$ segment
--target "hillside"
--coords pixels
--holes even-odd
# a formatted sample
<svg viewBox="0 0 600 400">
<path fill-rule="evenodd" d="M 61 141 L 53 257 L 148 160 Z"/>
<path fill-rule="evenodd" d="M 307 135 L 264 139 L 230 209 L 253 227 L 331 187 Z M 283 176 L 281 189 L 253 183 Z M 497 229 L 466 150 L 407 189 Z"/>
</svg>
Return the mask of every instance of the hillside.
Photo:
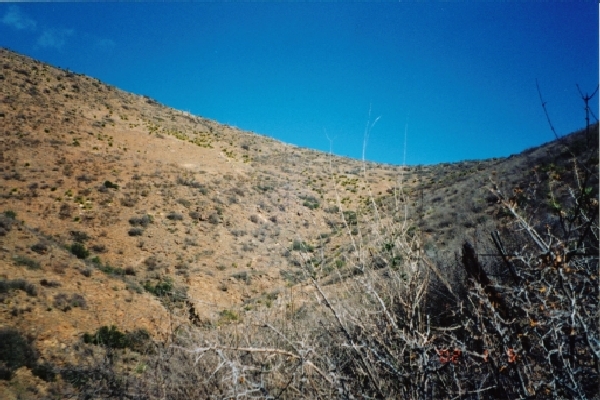
<svg viewBox="0 0 600 400">
<path fill-rule="evenodd" d="M 561 177 L 575 151 L 598 148 L 597 124 L 593 136 L 582 131 L 511 157 L 426 166 L 398 166 L 369 163 L 297 147 L 163 106 L 148 97 L 127 93 L 87 76 L 53 67 L 4 49 L 0 50 L 0 163 L 3 183 L 0 190 L 0 288 L 0 325 L 7 339 L 18 332 L 33 346 L 36 356 L 17 371 L 5 363 L 0 372 L 9 378 L 0 387 L 1 398 L 45 398 L 58 390 L 39 373 L 40 365 L 56 368 L 91 363 L 90 342 L 84 335 L 114 325 L 120 332 L 148 334 L 152 341 L 167 342 L 180 324 L 227 331 L 235 328 L 242 313 L 278 316 L 291 312 L 312 312 L 319 297 L 312 280 L 338 293 L 367 261 L 385 269 L 403 261 L 387 241 L 399 232 L 411 232 L 414 253 L 437 266 L 437 279 L 446 280 L 456 289 L 464 280 L 464 272 L 456 265 L 456 255 L 465 239 L 476 246 L 478 253 L 494 253 L 489 233 L 510 227 L 511 218 L 491 189 L 499 189 L 517 202 L 529 201 L 536 215 L 552 212 L 557 202 L 541 201 L 527 194 L 534 188 L 543 199 L 551 190 L 550 182 L 566 185 L 573 182 Z M 139 365 L 142 356 L 134 355 L 129 370 Z M 597 197 L 597 158 L 594 192 Z"/>
</svg>

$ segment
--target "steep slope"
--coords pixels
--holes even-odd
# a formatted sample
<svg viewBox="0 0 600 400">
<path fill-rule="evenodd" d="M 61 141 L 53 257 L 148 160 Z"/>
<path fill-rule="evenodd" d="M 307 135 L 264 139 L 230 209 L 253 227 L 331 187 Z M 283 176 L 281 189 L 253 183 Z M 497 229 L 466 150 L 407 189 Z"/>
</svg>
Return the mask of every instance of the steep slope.
<svg viewBox="0 0 600 400">
<path fill-rule="evenodd" d="M 370 191 L 384 195 L 397 185 L 399 167 L 367 164 L 368 183 L 363 180 L 363 163 L 293 146 L 165 107 L 144 96 L 129 94 L 88 77 L 53 67 L 2 49 L 0 118 L 2 122 L 0 152 L 4 183 L 0 188 L 0 210 L 5 211 L 0 271 L 8 284 L 21 280 L 36 287 L 36 297 L 9 290 L 2 311 L 2 323 L 28 332 L 41 350 L 58 351 L 80 340 L 82 334 L 113 324 L 126 331 L 144 328 L 157 338 L 167 334 L 171 316 L 156 288 L 168 288 L 192 300 L 197 318 L 204 323 L 218 323 L 222 311 L 256 301 L 269 304 L 281 289 L 304 280 L 306 271 L 300 266 L 306 257 L 315 260 L 321 275 L 343 268 L 347 242 L 339 206 L 353 210 L 368 201 Z"/>
<path fill-rule="evenodd" d="M 81 364 L 84 334 L 112 325 L 127 333 L 147 331 L 154 340 L 166 340 L 180 323 L 226 327 L 240 310 L 268 310 L 281 293 L 297 288 L 305 294 L 298 300 L 308 304 L 315 299 L 306 280 L 313 276 L 325 285 L 334 285 L 353 275 L 365 258 L 387 268 L 395 263 L 394 251 L 381 252 L 399 225 L 414 227 L 416 251 L 432 260 L 453 285 L 463 280 L 452 259 L 465 239 L 480 245 L 481 254 L 490 250 L 489 233 L 511 222 L 488 188 L 496 186 L 520 201 L 533 188 L 540 189 L 558 181 L 573 150 L 580 151 L 598 146 L 597 124 L 591 139 L 582 132 L 508 158 L 426 166 L 404 167 L 366 163 L 293 146 L 163 106 L 148 97 L 126 93 L 92 78 L 56 68 L 3 49 L 0 53 L 0 164 L 3 182 L 0 186 L 0 297 L 0 329 L 18 329 L 40 353 L 40 361 L 15 363 L 19 366 Z M 528 197 L 534 209 L 547 210 L 553 203 L 540 204 L 537 197 Z"/>
</svg>

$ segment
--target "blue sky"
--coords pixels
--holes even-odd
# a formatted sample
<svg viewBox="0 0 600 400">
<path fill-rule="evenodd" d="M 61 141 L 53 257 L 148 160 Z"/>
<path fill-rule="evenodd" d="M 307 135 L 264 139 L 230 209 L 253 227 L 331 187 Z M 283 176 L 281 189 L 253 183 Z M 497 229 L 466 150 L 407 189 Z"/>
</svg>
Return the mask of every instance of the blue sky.
<svg viewBox="0 0 600 400">
<path fill-rule="evenodd" d="M 560 135 L 584 126 L 583 104 L 575 84 L 590 93 L 597 87 L 599 74 L 598 5 L 595 1 L 581 2 L 428 2 L 386 3 L 199 3 L 185 2 L 33 3 L 0 4 L 0 45 L 54 65 L 101 79 L 126 91 L 147 95 L 166 105 L 304 147 L 308 147 L 357 158 L 361 157 L 366 123 L 380 117 L 370 133 L 365 157 L 370 161 L 403 164 L 406 131 L 406 164 L 429 164 L 509 155 L 554 139 L 540 105 L 535 83 L 538 79 L 553 122 Z M 597 96 L 592 103 L 594 114 L 598 115 Z"/>
</svg>

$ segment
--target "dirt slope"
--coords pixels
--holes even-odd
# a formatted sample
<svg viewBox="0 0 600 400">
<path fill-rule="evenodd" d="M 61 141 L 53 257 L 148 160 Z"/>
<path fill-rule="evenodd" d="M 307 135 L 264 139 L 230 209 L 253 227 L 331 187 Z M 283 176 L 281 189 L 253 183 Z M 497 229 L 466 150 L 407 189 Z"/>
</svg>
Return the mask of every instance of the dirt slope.
<svg viewBox="0 0 600 400">
<path fill-rule="evenodd" d="M 16 328 L 33 342 L 44 360 L 51 363 L 77 363 L 82 335 L 113 324 L 126 333 L 145 328 L 156 340 L 170 333 L 175 325 L 189 318 L 201 324 L 222 324 L 225 310 L 270 307 L 277 294 L 304 282 L 308 273 L 326 281 L 334 272 L 350 271 L 354 261 L 349 257 L 353 237 L 365 252 L 378 253 L 381 245 L 378 227 L 404 223 L 418 227 L 424 252 L 452 277 L 451 258 L 465 239 L 487 246 L 486 233 L 503 225 L 503 216 L 487 188 L 495 184 L 516 196 L 528 188 L 537 171 L 547 180 L 556 170 L 535 170 L 551 160 L 566 161 L 564 144 L 556 142 L 508 158 L 426 166 L 404 167 L 366 163 L 297 147 L 163 106 L 148 97 L 126 93 L 89 77 L 53 67 L 4 49 L 0 51 L 0 212 L 0 328 Z M 580 145 L 586 140 L 581 132 L 564 140 Z M 174 317 L 173 308 L 180 308 L 181 321 Z"/>
</svg>

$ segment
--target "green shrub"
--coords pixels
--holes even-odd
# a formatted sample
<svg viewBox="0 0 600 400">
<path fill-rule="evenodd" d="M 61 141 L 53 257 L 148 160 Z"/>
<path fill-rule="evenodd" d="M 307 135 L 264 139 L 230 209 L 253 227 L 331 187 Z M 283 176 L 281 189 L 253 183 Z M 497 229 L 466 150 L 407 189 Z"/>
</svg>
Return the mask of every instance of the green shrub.
<svg viewBox="0 0 600 400">
<path fill-rule="evenodd" d="M 16 220 L 16 212 L 15 212 L 11 210 L 6 210 L 8 211 L 4 211 L 4 216 L 10 219 L 15 220 Z"/>
<path fill-rule="evenodd" d="M 113 326 L 103 326 L 98 329 L 95 334 L 85 333 L 83 337 L 84 342 L 89 344 L 105 346 L 116 349 L 122 349 L 127 348 L 139 352 L 143 350 L 150 339 L 150 335 L 146 329 L 137 329 L 130 333 L 124 333 L 118 330 L 116 326 L 112 325 Z"/>
<path fill-rule="evenodd" d="M 95 334 L 84 333 L 83 339 L 85 343 L 90 343 L 96 345 L 104 345 L 108 347 L 114 348 L 121 349 L 128 347 L 130 343 L 129 339 L 126 334 L 117 330 L 116 326 L 112 325 L 111 327 L 105 326 L 100 327 Z"/>
<path fill-rule="evenodd" d="M 35 244 L 30 247 L 31 250 L 39 254 L 44 254 L 47 252 L 48 248 L 46 244 L 42 242 L 38 242 L 40 243 Z"/>
<path fill-rule="evenodd" d="M 132 237 L 137 236 L 142 236 L 144 231 L 142 228 L 132 228 L 128 230 L 128 235 Z"/>
<path fill-rule="evenodd" d="M 118 184 L 112 182 L 108 180 L 107 179 L 104 183 L 104 187 L 108 189 L 119 189 L 119 188 Z"/>
<path fill-rule="evenodd" d="M 129 224 L 135 227 L 135 226 L 139 226 L 145 228 L 151 223 L 153 222 L 153 217 L 150 215 L 144 215 L 144 216 L 137 218 L 139 217 L 133 217 L 128 220 Z"/>
<path fill-rule="evenodd" d="M 58 287 L 62 285 L 59 282 L 51 281 L 45 278 L 44 278 L 40 280 L 40 285 L 46 287 Z"/>
<path fill-rule="evenodd" d="M 292 251 L 310 252 L 314 252 L 314 247 L 304 241 L 294 240 L 292 246 Z"/>
<path fill-rule="evenodd" d="M 89 252 L 83 244 L 78 242 L 73 243 L 73 244 L 70 249 L 71 253 L 75 255 L 79 259 L 85 259 L 89 256 Z"/>
<path fill-rule="evenodd" d="M 19 368 L 23 366 L 32 367 L 37 359 L 36 351 L 32 347 L 26 338 L 13 328 L 0 328 L 0 379 L 9 380 L 12 378 L 12 374 Z"/>
<path fill-rule="evenodd" d="M 167 219 L 175 221 L 179 221 L 183 220 L 183 215 L 178 213 L 172 212 L 167 215 Z"/>
<path fill-rule="evenodd" d="M 150 293 L 155 295 L 159 297 L 168 295 L 172 292 L 173 286 L 172 280 L 168 279 L 162 280 L 164 281 L 159 282 L 154 285 L 148 281 L 144 284 L 144 289 Z"/>
</svg>

